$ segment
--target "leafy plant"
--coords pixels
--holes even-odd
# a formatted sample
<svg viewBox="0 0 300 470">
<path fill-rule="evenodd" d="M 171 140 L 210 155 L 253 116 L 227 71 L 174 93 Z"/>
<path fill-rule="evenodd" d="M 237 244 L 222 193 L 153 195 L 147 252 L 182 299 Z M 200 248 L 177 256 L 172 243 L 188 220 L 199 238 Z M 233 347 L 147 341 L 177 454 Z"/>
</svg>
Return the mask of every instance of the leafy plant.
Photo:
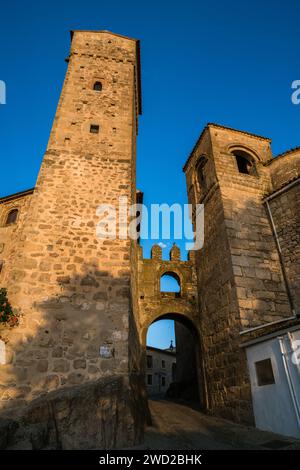
<svg viewBox="0 0 300 470">
<path fill-rule="evenodd" d="M 12 307 L 9 302 L 7 296 L 7 290 L 1 287 L 0 292 L 0 323 L 6 323 L 10 326 L 14 326 L 18 324 L 18 318 L 17 314 L 13 311 Z"/>
</svg>

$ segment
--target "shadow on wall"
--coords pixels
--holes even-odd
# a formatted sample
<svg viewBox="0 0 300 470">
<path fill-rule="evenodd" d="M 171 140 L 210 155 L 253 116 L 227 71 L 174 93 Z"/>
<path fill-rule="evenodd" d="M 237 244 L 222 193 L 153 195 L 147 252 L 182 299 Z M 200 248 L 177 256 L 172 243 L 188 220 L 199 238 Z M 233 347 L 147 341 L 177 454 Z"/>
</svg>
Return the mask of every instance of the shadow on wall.
<svg viewBox="0 0 300 470">
<path fill-rule="evenodd" d="M 130 299 L 130 274 L 126 271 L 116 278 L 106 271 L 97 270 L 93 264 L 83 266 L 81 273 L 72 277 L 65 276 L 58 279 L 61 291 L 32 305 L 29 313 L 20 318 L 20 326 L 13 328 L 1 327 L 0 334 L 6 345 L 6 363 L 0 367 L 0 448 L 49 449 L 83 449 L 94 448 L 103 449 L 128 447 L 141 442 L 147 409 L 147 405 L 140 346 Z"/>
<path fill-rule="evenodd" d="M 202 366 L 202 361 L 203 361 L 199 336 L 194 326 L 176 320 L 175 323 L 176 349 L 176 371 L 174 380 L 167 392 L 167 397 L 174 399 L 182 399 L 194 402 L 199 403 L 200 408 L 205 409 L 204 373 Z"/>
</svg>

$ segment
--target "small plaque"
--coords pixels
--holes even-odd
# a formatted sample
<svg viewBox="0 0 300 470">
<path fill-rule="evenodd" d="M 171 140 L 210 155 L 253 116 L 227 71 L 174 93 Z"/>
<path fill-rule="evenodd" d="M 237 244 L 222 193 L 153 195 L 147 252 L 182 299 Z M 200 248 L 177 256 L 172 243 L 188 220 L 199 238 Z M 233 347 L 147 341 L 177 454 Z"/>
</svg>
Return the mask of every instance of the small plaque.
<svg viewBox="0 0 300 470">
<path fill-rule="evenodd" d="M 6 361 L 6 347 L 4 341 L 0 340 L 0 365 L 5 365 Z"/>
<path fill-rule="evenodd" d="M 114 354 L 113 355 L 114 351 L 113 348 L 107 345 L 105 345 L 100 347 L 100 357 L 108 359 L 108 358 L 112 358 Z"/>
</svg>

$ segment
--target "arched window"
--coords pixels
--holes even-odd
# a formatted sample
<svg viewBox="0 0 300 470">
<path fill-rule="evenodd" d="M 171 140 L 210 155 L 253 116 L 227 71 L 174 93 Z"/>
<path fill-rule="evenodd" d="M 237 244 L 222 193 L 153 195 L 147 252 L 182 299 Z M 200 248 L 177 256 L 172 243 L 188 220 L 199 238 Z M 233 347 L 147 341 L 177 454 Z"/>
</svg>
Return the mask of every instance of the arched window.
<svg viewBox="0 0 300 470">
<path fill-rule="evenodd" d="M 244 151 L 240 150 L 237 150 L 232 152 L 235 157 L 239 173 L 244 174 L 257 176 L 256 170 L 253 157 L 251 155 Z"/>
<path fill-rule="evenodd" d="M 16 223 L 18 215 L 18 209 L 12 209 L 8 214 L 6 220 L 6 225 L 10 225 Z"/>
<path fill-rule="evenodd" d="M 205 191 L 207 189 L 207 185 L 205 176 L 204 171 L 204 167 L 207 161 L 206 157 L 205 156 L 201 156 L 198 161 L 196 167 L 196 174 L 199 187 L 201 189 Z"/>
<path fill-rule="evenodd" d="M 161 276 L 160 281 L 160 289 L 161 293 L 175 293 L 175 296 L 178 297 L 180 296 L 181 289 L 179 276 L 175 273 L 171 272 L 166 272 Z"/>
<path fill-rule="evenodd" d="M 96 81 L 94 84 L 93 89 L 94 91 L 98 91 L 98 92 L 102 91 L 102 83 L 100 81 Z"/>
</svg>

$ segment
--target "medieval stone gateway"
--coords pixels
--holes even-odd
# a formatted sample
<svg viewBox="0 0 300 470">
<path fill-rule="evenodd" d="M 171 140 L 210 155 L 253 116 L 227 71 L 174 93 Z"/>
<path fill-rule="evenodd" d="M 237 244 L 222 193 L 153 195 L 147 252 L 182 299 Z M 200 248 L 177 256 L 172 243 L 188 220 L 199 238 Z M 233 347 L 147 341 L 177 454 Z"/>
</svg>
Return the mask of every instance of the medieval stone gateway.
<svg viewBox="0 0 300 470">
<path fill-rule="evenodd" d="M 300 272 L 300 193 L 299 189 L 300 149 L 295 149 L 273 158 L 270 139 L 215 124 L 206 125 L 184 167 L 189 203 L 205 205 L 205 240 L 203 249 L 191 253 L 188 261 L 182 261 L 178 247 L 173 247 L 168 261 L 162 260 L 160 246 L 153 246 L 151 259 L 144 259 L 138 241 L 118 239 L 101 239 L 96 236 L 98 204 L 117 204 L 121 195 L 134 204 L 141 196 L 136 190 L 135 178 L 138 117 L 141 112 L 141 86 L 139 41 L 106 31 L 73 31 L 67 72 L 47 148 L 35 188 L 0 198 L 0 286 L 7 289 L 10 302 L 20 316 L 19 326 L 12 327 L 1 323 L 0 400 L 0 448 L 59 449 L 112 448 L 126 447 L 142 442 L 145 423 L 149 414 L 144 380 L 146 335 L 149 325 L 160 318 L 173 318 L 188 326 L 196 344 L 197 389 L 202 408 L 208 413 L 297 437 L 300 388 L 299 374 L 290 359 L 294 342 L 299 338 Z M 159 290 L 159 279 L 165 273 L 172 273 L 180 281 L 180 296 L 163 295 Z M 278 419 L 279 430 L 272 419 L 272 406 L 289 418 Z M 288 371 L 296 396 L 288 388 L 288 381 L 284 370 Z M 189 343 L 179 325 L 179 341 Z M 279 346 L 286 349 L 286 356 L 279 355 Z M 282 356 L 286 359 L 287 369 L 282 367 Z M 283 397 L 278 407 L 277 396 Z"/>
</svg>

